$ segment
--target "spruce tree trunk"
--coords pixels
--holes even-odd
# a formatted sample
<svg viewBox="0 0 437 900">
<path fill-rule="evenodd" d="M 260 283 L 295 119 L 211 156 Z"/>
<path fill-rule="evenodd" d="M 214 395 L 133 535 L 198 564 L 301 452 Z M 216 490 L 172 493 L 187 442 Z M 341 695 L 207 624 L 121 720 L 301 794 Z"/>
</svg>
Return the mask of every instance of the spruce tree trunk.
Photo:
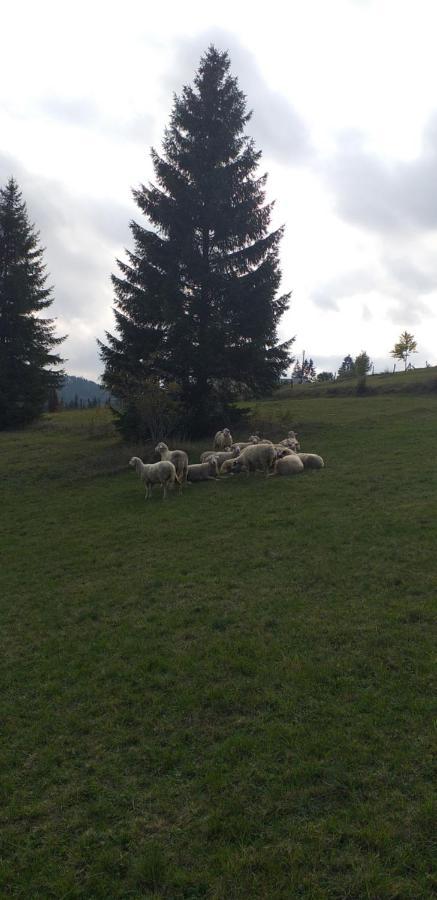
<svg viewBox="0 0 437 900">
<path fill-rule="evenodd" d="M 198 400 L 198 410 L 200 418 L 203 419 L 207 411 L 208 399 L 208 369 L 209 365 L 208 354 L 209 320 L 209 307 L 210 297 L 209 276 L 210 272 L 209 257 L 209 228 L 204 226 L 202 236 L 202 279 L 200 291 L 199 332 L 199 364 L 197 380 L 197 388 L 196 392 Z"/>
</svg>

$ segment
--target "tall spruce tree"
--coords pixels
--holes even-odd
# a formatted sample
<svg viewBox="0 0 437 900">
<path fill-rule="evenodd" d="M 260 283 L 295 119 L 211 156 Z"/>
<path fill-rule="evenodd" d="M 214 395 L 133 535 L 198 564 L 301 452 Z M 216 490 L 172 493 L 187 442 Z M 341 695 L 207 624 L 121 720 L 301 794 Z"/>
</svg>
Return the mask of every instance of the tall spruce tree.
<svg viewBox="0 0 437 900">
<path fill-rule="evenodd" d="M 108 345 L 100 344 L 105 370 L 103 382 L 110 391 L 125 400 L 125 416 L 131 425 L 136 420 L 131 386 L 150 379 L 162 386 L 176 383 L 182 403 L 186 431 L 195 436 L 230 421 L 231 403 L 243 388 L 256 395 L 271 391 L 290 362 L 289 348 L 293 340 L 278 344 L 277 325 L 288 305 L 289 295 L 277 296 L 281 276 L 277 252 L 283 229 L 268 232 L 272 205 L 265 202 L 266 175 L 256 175 L 261 154 L 243 131 L 251 116 L 236 78 L 231 76 L 229 55 L 210 46 L 200 63 L 193 86 L 184 86 L 181 97 L 175 97 L 170 124 L 164 135 L 162 156 L 151 150 L 156 183 L 133 192 L 137 204 L 149 221 L 149 228 L 131 222 L 135 250 L 128 253 L 128 262 L 117 261 L 122 275 L 113 277 L 117 337 L 107 333 Z"/>
<path fill-rule="evenodd" d="M 0 428 L 24 424 L 37 417 L 41 412 L 51 390 L 58 387 L 63 378 L 63 371 L 54 371 L 52 367 L 58 367 L 63 361 L 52 349 L 64 339 L 54 335 L 54 320 L 40 317 L 40 312 L 52 303 L 52 288 L 46 286 L 47 277 L 42 259 L 44 251 L 39 245 L 39 236 L 29 221 L 26 206 L 16 182 L 11 176 L 5 188 L 0 190 Z"/>
</svg>

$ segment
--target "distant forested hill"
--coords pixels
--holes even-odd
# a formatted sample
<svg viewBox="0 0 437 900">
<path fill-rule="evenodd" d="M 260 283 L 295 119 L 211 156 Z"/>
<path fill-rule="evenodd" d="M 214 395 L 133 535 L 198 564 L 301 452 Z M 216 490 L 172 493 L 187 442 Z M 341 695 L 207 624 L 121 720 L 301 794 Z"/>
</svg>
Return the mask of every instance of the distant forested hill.
<svg viewBox="0 0 437 900">
<path fill-rule="evenodd" d="M 89 405 L 87 404 L 103 405 L 108 401 L 110 396 L 108 392 L 101 388 L 98 383 L 81 377 L 71 376 L 67 375 L 62 386 L 58 392 L 60 400 L 67 406 L 73 404 L 77 401 L 77 405 Z"/>
</svg>

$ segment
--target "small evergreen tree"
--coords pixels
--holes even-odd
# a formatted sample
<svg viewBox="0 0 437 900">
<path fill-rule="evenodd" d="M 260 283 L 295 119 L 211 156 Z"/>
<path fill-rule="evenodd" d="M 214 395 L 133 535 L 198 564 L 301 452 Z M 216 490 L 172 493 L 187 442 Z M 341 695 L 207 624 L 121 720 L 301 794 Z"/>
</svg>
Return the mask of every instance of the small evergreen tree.
<svg viewBox="0 0 437 900">
<path fill-rule="evenodd" d="M 344 359 L 340 367 L 339 367 L 337 375 L 338 379 L 343 379 L 353 377 L 355 374 L 355 369 L 354 362 L 351 356 L 347 355 Z"/>
<path fill-rule="evenodd" d="M 44 250 L 39 245 L 39 236 L 29 221 L 26 207 L 16 181 L 11 177 L 5 188 L 0 190 L 0 428 L 19 425 L 29 422 L 41 413 L 51 391 L 55 390 L 62 382 L 63 372 L 52 370 L 61 364 L 62 360 L 53 350 L 64 338 L 54 337 L 54 320 L 40 317 L 40 313 L 52 303 L 52 288 L 46 286 L 47 277 L 42 259 Z"/>
<path fill-rule="evenodd" d="M 317 382 L 330 382 L 334 380 L 334 376 L 332 372 L 325 371 L 319 372 L 316 377 Z"/>
<path fill-rule="evenodd" d="M 293 372 L 293 379 L 302 384 L 303 383 L 313 381 L 316 375 L 315 370 L 314 364 L 312 359 L 307 359 L 304 357 L 301 363 L 297 361 L 294 367 Z"/>
<path fill-rule="evenodd" d="M 355 358 L 354 363 L 354 373 L 357 377 L 362 378 L 366 376 L 370 372 L 372 368 L 372 363 L 368 355 L 365 351 L 361 351 L 361 353 Z"/>
<path fill-rule="evenodd" d="M 367 375 L 370 371 L 372 367 L 372 363 L 368 355 L 365 351 L 363 351 L 354 359 L 354 373 L 357 378 L 356 392 L 358 395 L 366 393 L 367 389 L 366 381 Z"/>
<path fill-rule="evenodd" d="M 404 330 L 390 354 L 393 358 L 398 359 L 404 362 L 404 368 L 406 372 L 408 360 L 410 355 L 417 352 L 417 343 L 413 335 Z"/>
<path fill-rule="evenodd" d="M 278 255 L 282 229 L 268 233 L 272 205 L 265 202 L 266 175 L 258 176 L 256 171 L 261 155 L 243 132 L 251 114 L 246 112 L 246 99 L 229 71 L 230 57 L 211 46 L 203 57 L 192 87 L 187 85 L 175 99 L 169 127 L 165 132 L 162 157 L 152 149 L 156 186 L 140 187 L 133 196 L 150 223 L 148 229 L 131 222 L 135 250 L 128 253 L 128 262 L 117 261 L 121 275 L 113 276 L 117 336 L 107 335 L 108 345 L 100 344 L 105 370 L 103 380 L 106 387 L 122 400 L 131 429 L 136 417 L 140 434 L 140 412 L 135 406 L 135 396 L 126 392 L 130 383 L 154 383 L 164 388 L 174 381 L 179 386 L 185 431 L 193 436 L 230 422 L 231 402 L 245 390 L 257 395 L 272 391 L 290 363 L 290 341 L 280 344 L 277 339 L 278 322 L 288 305 L 289 295 L 277 296 L 281 276 Z"/>
</svg>

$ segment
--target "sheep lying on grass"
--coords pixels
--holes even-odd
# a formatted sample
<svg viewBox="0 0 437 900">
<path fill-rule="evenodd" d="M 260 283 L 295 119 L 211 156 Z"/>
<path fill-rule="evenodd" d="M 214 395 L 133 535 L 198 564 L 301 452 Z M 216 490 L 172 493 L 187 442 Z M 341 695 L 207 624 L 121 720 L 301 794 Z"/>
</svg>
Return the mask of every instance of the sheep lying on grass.
<svg viewBox="0 0 437 900">
<path fill-rule="evenodd" d="M 192 483 L 210 480 L 215 480 L 218 476 L 218 468 L 216 456 L 214 455 L 205 462 L 188 466 L 187 481 Z"/>
<path fill-rule="evenodd" d="M 236 442 L 232 444 L 230 449 L 233 450 L 239 446 L 240 451 L 247 448 L 261 443 L 261 441 L 259 437 L 255 435 L 252 435 L 247 442 Z M 271 441 L 266 441 L 269 443 Z"/>
<path fill-rule="evenodd" d="M 291 454 L 277 459 L 274 466 L 274 471 L 267 477 L 271 477 L 276 475 L 283 476 L 287 476 L 301 473 L 304 469 L 303 463 L 297 454 Z"/>
<path fill-rule="evenodd" d="M 231 447 L 232 443 L 232 436 L 228 428 L 224 428 L 223 431 L 218 431 L 214 438 L 214 450 L 222 451 Z"/>
<path fill-rule="evenodd" d="M 249 444 L 255 444 L 264 443 L 270 444 L 274 443 L 269 439 L 264 437 L 261 437 L 257 434 L 249 436 Z"/>
<path fill-rule="evenodd" d="M 155 448 L 155 452 L 158 453 L 163 461 L 169 461 L 175 466 L 178 481 L 180 486 L 180 492 L 182 489 L 182 484 L 186 482 L 187 478 L 188 461 L 188 457 L 185 451 L 179 450 L 170 451 L 166 443 L 160 442 Z"/>
<path fill-rule="evenodd" d="M 298 456 L 301 460 L 305 468 L 316 469 L 320 469 L 324 467 L 324 461 L 322 457 L 316 454 L 310 453 L 299 453 Z"/>
<path fill-rule="evenodd" d="M 296 455 L 296 451 L 293 450 L 283 445 L 279 444 L 274 446 L 276 454 L 276 458 L 279 459 L 292 455 Z"/>
<path fill-rule="evenodd" d="M 226 461 L 239 455 L 240 451 L 239 446 L 236 446 L 234 450 L 224 451 L 206 451 L 201 454 L 200 460 L 202 463 L 206 462 L 213 456 L 215 456 L 219 468 Z"/>
<path fill-rule="evenodd" d="M 224 461 L 221 466 L 219 470 L 219 474 L 225 476 L 234 475 L 246 470 L 246 468 L 241 461 L 241 457 L 238 456 Z"/>
<path fill-rule="evenodd" d="M 175 481 L 179 481 L 177 476 L 175 467 L 171 461 L 163 461 L 151 464 L 144 464 L 140 458 L 133 456 L 128 464 L 134 468 L 146 485 L 146 491 L 145 500 L 151 498 L 152 494 L 152 486 L 159 483 L 163 489 L 163 500 L 166 499 L 168 485 L 173 486 Z"/>
</svg>

